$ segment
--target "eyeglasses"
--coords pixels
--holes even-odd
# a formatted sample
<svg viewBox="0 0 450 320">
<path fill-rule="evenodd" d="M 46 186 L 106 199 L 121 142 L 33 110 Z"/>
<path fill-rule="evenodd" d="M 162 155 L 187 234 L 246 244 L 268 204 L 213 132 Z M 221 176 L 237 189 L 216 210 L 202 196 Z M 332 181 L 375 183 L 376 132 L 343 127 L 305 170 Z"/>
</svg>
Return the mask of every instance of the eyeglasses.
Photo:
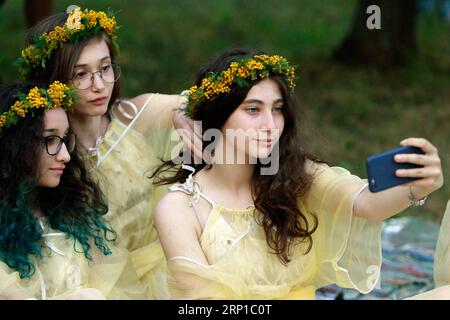
<svg viewBox="0 0 450 320">
<path fill-rule="evenodd" d="M 82 90 L 87 89 L 91 87 L 96 73 L 98 73 L 101 79 L 105 82 L 110 83 L 114 83 L 119 79 L 121 74 L 121 70 L 120 66 L 114 63 L 102 66 L 99 70 L 94 72 L 84 71 L 77 72 L 72 75 L 72 80 L 75 84 L 78 89 Z"/>
<path fill-rule="evenodd" d="M 52 156 L 56 155 L 60 152 L 63 143 L 65 144 L 68 152 L 71 153 L 75 150 L 76 142 L 76 138 L 75 134 L 71 133 L 64 136 L 65 137 L 60 137 L 56 135 L 46 136 L 48 137 L 43 137 L 44 143 L 45 141 L 46 149 L 47 153 Z"/>
</svg>

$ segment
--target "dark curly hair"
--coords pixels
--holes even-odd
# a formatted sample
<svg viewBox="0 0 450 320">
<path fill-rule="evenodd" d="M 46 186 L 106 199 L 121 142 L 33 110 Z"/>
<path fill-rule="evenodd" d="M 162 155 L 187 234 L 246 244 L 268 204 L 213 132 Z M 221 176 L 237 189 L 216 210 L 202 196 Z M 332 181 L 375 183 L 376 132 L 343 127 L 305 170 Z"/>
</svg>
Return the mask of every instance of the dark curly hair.
<svg viewBox="0 0 450 320">
<path fill-rule="evenodd" d="M 32 210 L 39 207 L 53 229 L 61 231 L 74 240 L 74 250 L 76 241 L 81 243 L 85 257 L 90 260 L 91 240 L 106 255 L 112 253 L 105 242 L 114 242 L 116 235 L 114 231 L 103 217 L 109 210 L 104 196 L 98 186 L 90 177 L 82 161 L 76 153 L 71 154 L 71 161 L 67 163 L 59 185 L 53 188 L 38 187 L 37 182 L 40 155 L 43 151 L 42 139 L 44 127 L 44 109 L 35 110 L 34 117 L 28 116 L 19 120 L 17 124 L 8 128 L 4 128 L 0 133 L 0 145 L 2 149 L 0 160 L 0 259 L 10 267 L 18 271 L 21 278 L 29 278 L 36 272 L 32 256 L 41 257 L 42 231 L 38 219 Z M 14 102 L 19 91 L 27 92 L 34 86 L 27 85 L 13 85 L 0 88 L 0 113 L 7 111 Z"/>
<path fill-rule="evenodd" d="M 284 79 L 276 74 L 271 74 L 269 78 L 276 82 L 282 94 L 284 102 L 283 114 L 285 121 L 284 129 L 279 141 L 279 171 L 273 175 L 260 175 L 260 169 L 264 166 L 258 161 L 252 179 L 252 189 L 255 206 L 263 219 L 259 220 L 264 229 L 268 246 L 276 253 L 281 261 L 286 264 L 290 261 L 289 257 L 290 247 L 295 243 L 307 241 L 308 245 L 306 253 L 310 251 L 312 244 L 312 235 L 318 224 L 317 217 L 313 215 L 312 223 L 298 208 L 298 197 L 304 193 L 310 186 L 312 178 L 306 171 L 305 165 L 308 160 L 323 162 L 305 150 L 304 146 L 300 142 L 306 141 L 300 137 L 298 126 L 300 111 L 296 104 L 295 98 Z M 243 101 L 251 88 L 262 79 L 258 79 L 251 82 L 249 87 L 243 88 L 233 83 L 230 93 L 221 95 L 212 100 L 205 100 L 196 110 L 193 116 L 194 120 L 202 121 L 202 133 L 211 128 L 222 129 L 228 118 Z M 227 69 L 233 61 L 237 61 L 245 57 L 262 53 L 244 49 L 232 49 L 223 53 L 198 71 L 195 85 L 200 86 L 203 78 L 210 72 L 219 73 Z M 158 185 L 169 184 L 185 181 L 190 172 L 179 168 L 175 163 L 170 160 L 165 162 L 153 173 L 154 183 Z M 203 160 L 203 163 L 194 165 L 196 172 L 204 168 L 208 169 L 207 165 Z M 211 143 L 216 141 L 203 141 L 204 150 Z M 192 157 L 190 163 L 194 163 Z"/>
</svg>

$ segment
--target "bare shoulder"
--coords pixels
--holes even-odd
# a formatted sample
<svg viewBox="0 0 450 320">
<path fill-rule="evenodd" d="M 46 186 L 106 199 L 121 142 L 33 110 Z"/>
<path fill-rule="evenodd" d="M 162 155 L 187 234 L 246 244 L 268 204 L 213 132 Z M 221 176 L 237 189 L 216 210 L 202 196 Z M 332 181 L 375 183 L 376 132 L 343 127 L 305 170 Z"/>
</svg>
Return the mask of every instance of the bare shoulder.
<svg viewBox="0 0 450 320">
<path fill-rule="evenodd" d="M 189 207 L 188 196 L 182 192 L 168 192 L 159 202 L 156 207 L 154 215 L 155 223 L 159 224 L 170 223 L 170 221 L 177 221 L 187 219 L 189 216 L 189 210 L 193 210 Z"/>
<path fill-rule="evenodd" d="M 186 234 L 186 232 L 196 235 L 201 235 L 201 227 L 196 217 L 192 207 L 189 206 L 189 201 L 188 197 L 185 193 L 178 191 L 173 192 L 169 192 L 160 200 L 155 209 L 154 216 L 155 225 L 160 235 L 164 233 L 174 234 Z"/>
<path fill-rule="evenodd" d="M 208 263 L 202 250 L 199 240 L 201 233 L 201 227 L 196 219 L 192 209 L 188 204 L 188 196 L 182 192 L 169 192 L 159 202 L 155 210 L 154 218 L 155 224 L 161 244 L 167 258 L 178 256 L 184 256 L 195 260 L 201 263 Z"/>
</svg>

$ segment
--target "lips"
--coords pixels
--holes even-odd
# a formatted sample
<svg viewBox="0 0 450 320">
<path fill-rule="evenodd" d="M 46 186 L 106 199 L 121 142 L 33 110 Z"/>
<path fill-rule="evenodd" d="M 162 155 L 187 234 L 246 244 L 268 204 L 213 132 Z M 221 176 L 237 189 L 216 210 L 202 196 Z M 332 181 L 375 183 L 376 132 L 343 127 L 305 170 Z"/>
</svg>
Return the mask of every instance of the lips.
<svg viewBox="0 0 450 320">
<path fill-rule="evenodd" d="M 65 168 L 66 167 L 60 167 L 56 168 L 50 168 L 49 170 L 54 172 L 57 173 L 62 174 Z"/>
<path fill-rule="evenodd" d="M 254 139 L 259 142 L 273 142 L 275 141 L 275 137 L 272 137 L 265 136 L 261 137 L 255 137 Z"/>
<path fill-rule="evenodd" d="M 272 143 L 273 141 L 273 139 L 255 139 L 259 142 L 265 142 L 270 143 L 268 142 Z"/>
<path fill-rule="evenodd" d="M 107 99 L 106 95 L 105 97 L 101 97 L 93 100 L 90 100 L 89 102 L 95 105 L 102 105 L 106 103 Z"/>
<path fill-rule="evenodd" d="M 273 140 L 269 139 L 258 139 L 257 142 L 266 146 L 271 146 L 273 142 Z"/>
</svg>

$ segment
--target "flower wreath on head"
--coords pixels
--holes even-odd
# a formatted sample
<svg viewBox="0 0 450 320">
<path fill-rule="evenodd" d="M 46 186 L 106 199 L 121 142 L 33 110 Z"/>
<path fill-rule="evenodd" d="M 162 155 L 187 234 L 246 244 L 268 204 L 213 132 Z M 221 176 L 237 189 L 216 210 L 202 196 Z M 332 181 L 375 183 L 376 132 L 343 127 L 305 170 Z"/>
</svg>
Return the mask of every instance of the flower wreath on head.
<svg viewBox="0 0 450 320">
<path fill-rule="evenodd" d="M 75 89 L 56 80 L 55 82 L 51 83 L 47 89 L 35 87 L 30 90 L 27 94 L 20 92 L 17 96 L 18 98 L 8 111 L 5 112 L 0 115 L 0 133 L 4 127 L 8 128 L 14 125 L 29 112 L 34 116 L 34 110 L 42 108 L 50 110 L 60 107 L 67 111 L 72 111 L 75 98 Z"/>
<path fill-rule="evenodd" d="M 186 116 L 192 118 L 199 105 L 206 100 L 212 100 L 216 97 L 222 94 L 226 94 L 231 92 L 231 87 L 234 83 L 243 88 L 250 86 L 249 81 L 266 78 L 273 74 L 282 76 L 287 83 L 290 89 L 294 91 L 295 85 L 295 67 L 291 66 L 285 57 L 277 55 L 254 55 L 231 63 L 229 68 L 219 73 L 211 72 L 206 75 L 202 80 L 200 87 L 194 85 L 187 91 L 188 99 L 185 106 L 182 110 Z"/>
<path fill-rule="evenodd" d="M 106 13 L 102 11 L 86 10 L 82 11 L 78 6 L 69 13 L 68 18 L 63 26 L 56 26 L 52 31 L 43 34 L 36 38 L 33 43 L 23 50 L 16 63 L 22 76 L 26 78 L 29 76 L 32 70 L 46 67 L 46 63 L 50 60 L 54 51 L 63 47 L 64 43 L 76 43 L 87 39 L 95 35 L 101 34 L 103 32 L 110 36 L 114 46 L 118 47 L 116 41 L 117 37 L 116 32 L 118 28 L 115 18 L 111 13 Z"/>
</svg>

